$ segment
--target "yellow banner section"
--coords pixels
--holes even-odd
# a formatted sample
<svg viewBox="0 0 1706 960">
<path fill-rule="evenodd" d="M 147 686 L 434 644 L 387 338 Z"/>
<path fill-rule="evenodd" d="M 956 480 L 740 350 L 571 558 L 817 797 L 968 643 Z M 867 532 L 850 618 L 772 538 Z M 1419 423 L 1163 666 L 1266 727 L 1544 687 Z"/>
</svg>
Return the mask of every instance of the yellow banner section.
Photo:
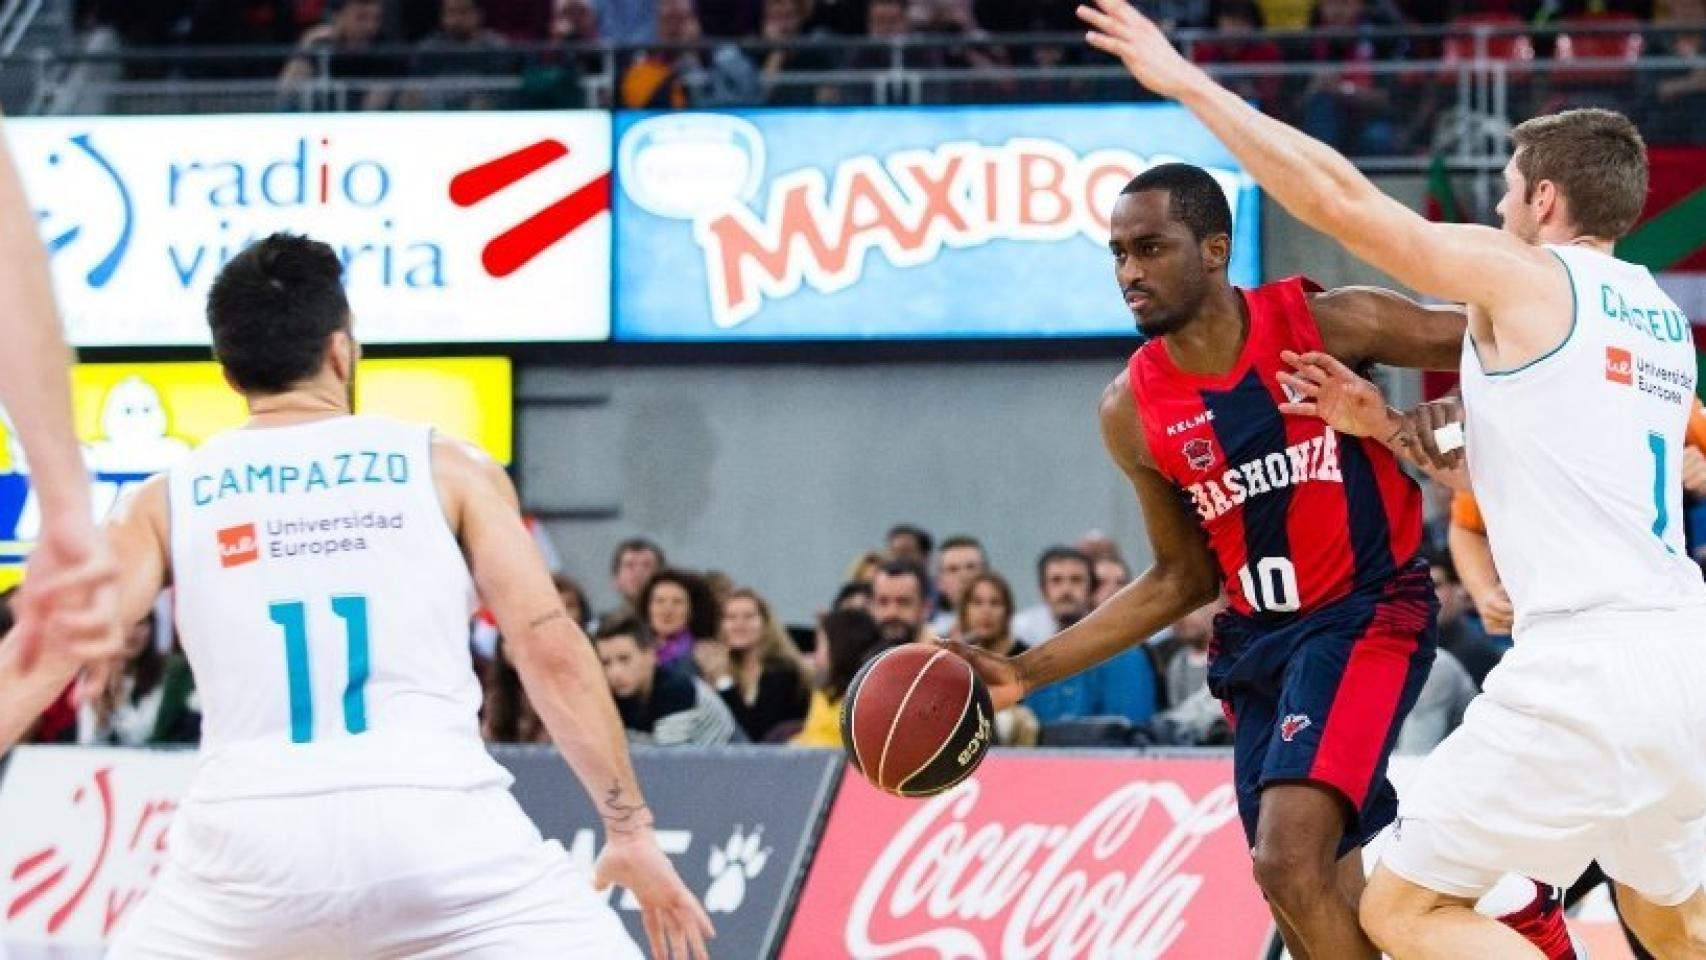
<svg viewBox="0 0 1706 960">
<path fill-rule="evenodd" d="M 211 361 L 79 364 L 72 371 L 74 418 L 90 469 L 95 473 L 95 505 L 103 512 L 130 482 L 170 467 L 180 457 L 212 435 L 241 425 L 247 417 L 245 402 L 225 383 L 218 364 Z M 512 369 L 507 357 L 364 360 L 357 369 L 356 411 L 432 424 L 445 434 L 474 442 L 501 463 L 510 463 L 513 447 Z M 34 506 L 20 452 L 6 419 L 0 416 L 0 590 L 16 584 L 21 568 L 17 559 L 27 553 L 35 534 Z"/>
</svg>

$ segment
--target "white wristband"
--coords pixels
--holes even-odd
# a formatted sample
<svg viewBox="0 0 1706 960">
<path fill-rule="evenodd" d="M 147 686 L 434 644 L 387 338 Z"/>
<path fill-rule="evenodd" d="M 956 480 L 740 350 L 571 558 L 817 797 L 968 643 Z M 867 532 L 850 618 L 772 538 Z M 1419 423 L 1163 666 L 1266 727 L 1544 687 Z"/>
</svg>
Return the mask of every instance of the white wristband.
<svg viewBox="0 0 1706 960">
<path fill-rule="evenodd" d="M 1449 453 L 1461 448 L 1465 445 L 1465 437 L 1463 428 L 1461 423 L 1450 423 L 1435 429 L 1433 433 L 1437 449 L 1442 453 Z"/>
</svg>

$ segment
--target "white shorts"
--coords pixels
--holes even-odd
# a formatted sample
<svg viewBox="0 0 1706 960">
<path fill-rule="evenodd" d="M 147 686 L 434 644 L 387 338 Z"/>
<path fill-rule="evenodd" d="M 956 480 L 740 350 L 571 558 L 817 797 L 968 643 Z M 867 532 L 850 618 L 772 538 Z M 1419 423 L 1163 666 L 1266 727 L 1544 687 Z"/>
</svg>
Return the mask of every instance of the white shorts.
<svg viewBox="0 0 1706 960">
<path fill-rule="evenodd" d="M 1568 887 L 1593 860 L 1609 875 L 1657 905 L 1676 905 L 1699 889 L 1706 864 L 1706 611 L 1596 614 L 1540 623 L 1524 631 L 1514 648 L 1490 674 L 1483 694 L 1472 702 L 1461 725 L 1425 761 L 1401 798 L 1399 818 L 1382 861 L 1394 873 L 1439 893 L 1469 898 L 1480 897 L 1505 871 Z"/>
<path fill-rule="evenodd" d="M 119 932 L 109 956 L 120 958 L 416 958 L 440 957 L 640 959 L 641 954 L 614 911 L 555 841 L 546 843 L 505 788 L 460 791 L 411 788 L 384 788 L 289 798 L 187 803 L 177 814 L 169 840 L 169 862 L 151 892 Z"/>
</svg>

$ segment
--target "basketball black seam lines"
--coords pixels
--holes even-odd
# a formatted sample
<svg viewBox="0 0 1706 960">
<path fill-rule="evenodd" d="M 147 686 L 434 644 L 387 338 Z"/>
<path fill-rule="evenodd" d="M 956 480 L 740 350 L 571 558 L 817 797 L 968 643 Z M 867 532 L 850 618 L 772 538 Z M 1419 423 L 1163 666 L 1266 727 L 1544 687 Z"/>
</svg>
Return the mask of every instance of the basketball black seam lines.
<svg viewBox="0 0 1706 960">
<path fill-rule="evenodd" d="M 935 752 L 912 772 L 900 781 L 896 787 L 896 792 L 903 795 L 907 783 L 926 770 L 954 741 L 951 733 L 941 744 Z M 966 699 L 956 719 L 953 732 L 957 732 L 964 721 L 967 709 L 973 700 L 976 692 L 976 678 L 974 674 L 972 682 L 967 685 Z M 920 678 L 935 661 L 934 657 L 919 674 Z M 966 664 L 966 670 L 971 670 L 970 665 Z M 938 655 L 947 652 L 939 651 Z"/>
<path fill-rule="evenodd" d="M 895 710 L 881 751 L 876 781 L 879 786 L 886 790 L 883 774 L 886 769 L 886 760 L 893 736 L 912 696 L 923 678 L 940 658 L 950 654 L 945 650 L 937 650 L 921 669 L 916 672 L 903 698 Z M 895 790 L 898 791 L 905 782 L 904 778 Z"/>
</svg>

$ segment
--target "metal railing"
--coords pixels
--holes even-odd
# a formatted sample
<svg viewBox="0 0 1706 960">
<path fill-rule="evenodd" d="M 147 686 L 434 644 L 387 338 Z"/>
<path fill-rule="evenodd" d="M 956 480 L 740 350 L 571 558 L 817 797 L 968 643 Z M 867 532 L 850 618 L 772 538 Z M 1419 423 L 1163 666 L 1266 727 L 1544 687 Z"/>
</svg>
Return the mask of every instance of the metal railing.
<svg viewBox="0 0 1706 960">
<path fill-rule="evenodd" d="M 159 48 L 37 54 L 26 61 L 37 79 L 39 112 L 150 113 L 629 106 L 622 83 L 633 63 L 646 58 L 671 67 L 670 98 L 705 107 L 1127 101 L 1147 98 L 1119 65 L 1086 49 L 1078 33 L 963 37 L 823 38 L 626 47 L 601 44 L 570 46 L 525 45 L 462 52 L 391 46 L 342 51 L 285 47 Z M 1482 213 L 1492 189 L 1491 174 L 1504 162 L 1508 129 L 1529 116 L 1564 106 L 1598 104 L 1619 107 L 1665 138 L 1706 145 L 1706 91 L 1666 102 L 1662 80 L 1706 74 L 1706 55 L 1676 53 L 1706 35 L 1706 23 L 1652 26 L 1609 20 L 1535 27 L 1517 24 L 1317 30 L 1232 36 L 1200 31 L 1177 31 L 1176 43 L 1220 80 L 1274 114 L 1338 145 L 1371 170 L 1418 170 L 1443 154 L 1455 169 L 1476 174 L 1473 197 Z M 0 9 L 0 45 L 7 29 L 36 0 L 5 0 Z M 1251 43 L 1264 44 L 1264 62 L 1213 62 Z M 0 46 L 0 68 L 20 63 Z M 293 80 L 279 78 L 294 61 Z M 766 70 L 775 54 L 782 69 Z"/>
</svg>

